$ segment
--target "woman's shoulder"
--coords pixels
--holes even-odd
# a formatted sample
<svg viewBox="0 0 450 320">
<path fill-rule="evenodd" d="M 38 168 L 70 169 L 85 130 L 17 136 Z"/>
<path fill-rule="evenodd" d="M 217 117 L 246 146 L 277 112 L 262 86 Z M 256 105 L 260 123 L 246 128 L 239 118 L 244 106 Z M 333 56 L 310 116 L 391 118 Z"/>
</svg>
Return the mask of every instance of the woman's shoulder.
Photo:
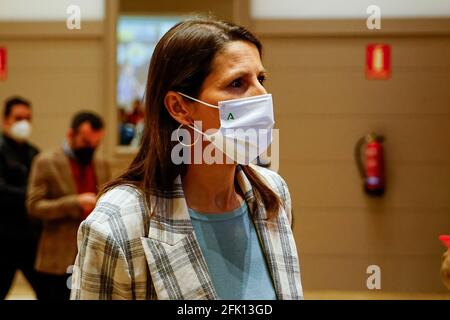
<svg viewBox="0 0 450 320">
<path fill-rule="evenodd" d="M 115 205 L 121 207 L 126 206 L 137 201 L 141 201 L 142 195 L 140 191 L 135 186 L 127 184 L 122 184 L 114 187 L 102 194 L 98 200 L 98 203 L 107 203 L 111 205 Z"/>
<path fill-rule="evenodd" d="M 99 224 L 109 229 L 107 226 L 125 230 L 129 233 L 135 233 L 136 231 L 140 234 L 142 230 L 134 230 L 143 228 L 146 212 L 144 208 L 143 198 L 141 193 L 136 187 L 129 185 L 119 185 L 105 192 L 98 200 L 94 209 L 85 221 L 88 224 Z"/>
</svg>

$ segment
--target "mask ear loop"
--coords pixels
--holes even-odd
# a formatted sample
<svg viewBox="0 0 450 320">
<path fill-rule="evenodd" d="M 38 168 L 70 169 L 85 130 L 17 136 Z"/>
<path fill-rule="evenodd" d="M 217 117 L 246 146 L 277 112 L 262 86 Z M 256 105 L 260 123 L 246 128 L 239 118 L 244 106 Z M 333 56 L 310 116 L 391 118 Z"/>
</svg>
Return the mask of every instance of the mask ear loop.
<svg viewBox="0 0 450 320">
<path fill-rule="evenodd" d="M 184 97 L 194 101 L 202 104 L 213 108 L 220 109 L 220 107 L 215 105 L 210 104 L 205 102 L 192 97 L 185 94 L 177 91 L 177 93 Z"/>
<path fill-rule="evenodd" d="M 197 136 L 197 139 L 191 144 L 186 144 L 181 141 L 180 140 L 179 132 L 180 128 L 184 125 L 182 124 L 180 124 L 180 125 L 177 129 L 176 133 L 178 142 L 182 145 L 186 147 L 190 147 L 196 144 L 199 139 L 199 136 Z"/>
</svg>

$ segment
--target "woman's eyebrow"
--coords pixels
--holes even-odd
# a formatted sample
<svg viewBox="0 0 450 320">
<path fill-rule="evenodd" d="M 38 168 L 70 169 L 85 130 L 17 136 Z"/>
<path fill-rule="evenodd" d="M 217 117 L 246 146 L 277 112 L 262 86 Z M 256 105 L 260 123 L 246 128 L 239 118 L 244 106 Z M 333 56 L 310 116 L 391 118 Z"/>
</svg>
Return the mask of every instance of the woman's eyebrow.
<svg viewBox="0 0 450 320">
<path fill-rule="evenodd" d="M 224 78 L 228 80 L 230 80 L 242 77 L 253 73 L 250 70 L 246 69 L 239 69 L 241 70 L 231 71 L 229 74 L 225 74 Z M 263 68 L 258 71 L 258 74 L 266 74 L 269 72 L 264 68 Z"/>
</svg>

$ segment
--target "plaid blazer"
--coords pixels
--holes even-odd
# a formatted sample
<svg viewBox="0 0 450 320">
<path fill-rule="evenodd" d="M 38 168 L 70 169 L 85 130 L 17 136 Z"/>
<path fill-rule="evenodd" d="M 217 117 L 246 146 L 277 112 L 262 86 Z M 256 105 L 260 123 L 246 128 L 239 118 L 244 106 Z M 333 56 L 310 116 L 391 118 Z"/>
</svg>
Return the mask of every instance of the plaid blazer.
<svg viewBox="0 0 450 320">
<path fill-rule="evenodd" d="M 78 232 L 78 253 L 73 271 L 71 299 L 218 299 L 204 258 L 194 232 L 183 193 L 180 176 L 175 180 L 173 191 L 157 196 L 166 204 L 164 211 L 157 210 L 151 218 L 145 207 L 141 193 L 132 186 L 122 185 L 110 190 L 100 198 L 94 211 L 81 225 Z M 251 184 L 239 165 L 236 171 L 236 179 L 245 195 L 270 272 L 278 299 L 303 299 L 299 262 L 296 246 L 291 229 L 291 199 L 286 183 L 277 173 L 263 168 L 251 165 L 284 202 L 277 219 L 268 220 L 263 205 L 256 202 Z"/>
</svg>

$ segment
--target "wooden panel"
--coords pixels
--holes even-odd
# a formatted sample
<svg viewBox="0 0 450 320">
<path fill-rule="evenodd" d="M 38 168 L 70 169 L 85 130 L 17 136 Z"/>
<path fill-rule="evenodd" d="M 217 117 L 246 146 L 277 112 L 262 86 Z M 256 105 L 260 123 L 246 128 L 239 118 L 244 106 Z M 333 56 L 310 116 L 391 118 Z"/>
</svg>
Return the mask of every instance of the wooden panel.
<svg viewBox="0 0 450 320">
<path fill-rule="evenodd" d="M 442 252 L 442 244 L 438 240 L 438 236 L 450 229 L 450 219 L 448 219 L 448 211 L 443 209 L 381 209 L 374 213 L 363 209 L 347 208 L 315 208 L 298 206 L 295 211 L 295 217 L 296 221 L 294 230 L 301 254 L 344 255 L 366 255 L 371 257 L 384 256 L 396 256 L 400 257 L 410 255 L 426 257 L 430 255 L 439 256 Z"/>
<path fill-rule="evenodd" d="M 274 96 L 275 109 L 285 115 L 321 114 L 325 116 L 336 113 L 362 114 L 385 114 L 400 115 L 423 114 L 449 115 L 450 93 L 446 84 L 450 81 L 450 71 L 433 73 L 423 72 L 398 73 L 388 82 L 383 81 L 375 82 L 365 80 L 362 68 L 360 71 L 348 72 L 336 70 L 332 72 L 306 72 L 281 70 L 271 72 L 268 89 Z"/>
<path fill-rule="evenodd" d="M 440 275 L 441 255 L 427 257 L 426 258 L 413 256 L 405 257 L 392 257 L 385 259 L 384 265 L 382 267 L 381 271 L 386 280 L 382 286 L 385 291 L 428 292 L 443 292 L 448 293 L 448 289 L 444 286 Z"/>
<path fill-rule="evenodd" d="M 403 115 L 422 114 L 450 115 L 450 111 L 448 107 L 450 103 L 450 92 L 447 85 L 450 80 L 450 70 L 438 72 L 423 72 L 417 71 L 413 72 L 395 73 L 391 81 L 365 81 L 363 68 L 361 63 L 361 70 L 349 72 L 342 70 L 327 71 L 327 70 L 306 72 L 294 70 L 283 70 L 275 71 L 271 69 L 268 89 L 274 96 L 275 109 L 286 115 L 320 114 L 327 117 L 337 113 L 343 114 L 347 113 L 360 115 L 381 114 Z"/>
<path fill-rule="evenodd" d="M 450 293 L 446 292 L 438 292 L 440 293 L 430 292 L 426 293 L 410 291 L 411 292 L 392 292 L 376 290 L 366 291 L 330 290 L 307 290 L 305 293 L 305 299 L 308 300 L 450 300 Z"/>
<path fill-rule="evenodd" d="M 282 22 L 278 28 L 270 22 L 263 27 L 258 21 L 255 29 L 262 30 L 262 41 L 265 46 L 264 63 L 269 72 L 267 87 L 274 97 L 276 127 L 280 128 L 280 173 L 288 183 L 292 198 L 295 221 L 294 232 L 301 260 L 304 290 L 355 290 L 369 292 L 366 286 L 366 268 L 373 263 L 382 268 L 382 291 L 415 292 L 445 292 L 439 276 L 440 261 L 444 248 L 437 239 L 438 235 L 449 232 L 450 188 L 450 77 L 450 37 L 446 34 L 447 22 L 441 20 L 443 33 L 434 32 L 432 36 L 424 36 L 429 30 L 424 24 L 421 32 L 414 32 L 413 26 L 403 34 L 396 36 L 394 31 L 375 35 L 357 31 L 351 23 L 332 33 L 332 22 L 327 21 L 309 31 L 306 22 Z M 387 136 L 385 143 L 387 182 L 386 194 L 383 198 L 371 199 L 364 194 L 354 159 L 354 145 L 359 138 L 373 130 Z M 373 41 L 386 42 L 392 45 L 392 78 L 387 81 L 367 81 L 364 74 L 365 45 Z M 307 28 L 303 31 L 294 28 L 301 24 Z M 288 26 L 295 26 L 289 33 Z"/>
<path fill-rule="evenodd" d="M 69 38 L 74 39 L 101 39 L 103 35 L 103 21 L 88 21 L 82 20 L 81 22 L 80 29 L 68 29 L 66 25 L 66 21 L 50 22 L 0 22 L 0 40 L 37 39 L 41 40 L 52 39 L 65 39 Z"/>
<path fill-rule="evenodd" d="M 448 293 L 448 289 L 443 286 L 439 273 L 439 265 L 440 257 L 434 256 L 425 258 L 411 256 L 399 258 L 393 257 L 380 257 L 374 258 L 367 256 L 353 256 L 338 255 L 330 256 L 306 254 L 302 256 L 302 280 L 305 291 L 310 290 L 321 290 L 325 287 L 329 290 L 351 290 L 374 293 L 381 292 L 425 292 Z M 369 274 L 366 273 L 367 267 L 371 265 L 376 265 L 380 267 L 381 273 L 381 290 L 368 290 L 366 283 Z"/>
<path fill-rule="evenodd" d="M 74 41 L 54 40 L 44 40 L 22 41 L 21 39 L 16 41 L 11 40 L 3 43 L 8 49 L 8 66 L 17 71 L 27 72 L 30 68 L 44 72 L 49 71 L 58 71 L 62 72 L 67 68 L 71 70 L 68 76 L 75 71 L 88 69 L 98 71 L 103 71 L 102 64 L 98 62 L 102 60 L 102 45 L 100 40 L 86 40 L 82 39 Z M 14 72 L 10 74 L 14 77 Z"/>
<path fill-rule="evenodd" d="M 392 115 L 332 115 L 326 114 L 320 115 L 300 114 L 296 116 L 283 114 L 283 111 L 277 111 L 275 116 L 276 126 L 279 130 L 280 138 L 280 156 L 282 161 L 289 160 L 307 164 L 325 162 L 343 161 L 352 162 L 354 158 L 353 153 L 355 145 L 359 138 L 372 131 L 378 132 L 386 136 L 384 147 L 386 160 L 391 164 L 399 165 L 404 163 L 413 164 L 428 164 L 435 163 L 439 165 L 450 165 L 450 116 L 426 116 L 406 114 L 400 116 Z M 295 141 L 295 148 L 292 147 L 292 141 Z"/>
<path fill-rule="evenodd" d="M 329 256 L 319 255 L 301 254 L 301 271 L 302 283 L 304 291 L 311 290 L 320 290 L 324 288 L 328 290 L 350 290 L 367 291 L 366 281 L 368 276 L 366 272 L 368 266 L 375 263 L 367 256 L 351 256 L 339 255 Z"/>
<path fill-rule="evenodd" d="M 73 114 L 81 110 L 92 110 L 104 116 L 103 110 L 104 92 L 103 93 L 102 43 L 99 39 L 85 40 L 19 40 L 2 42 L 8 49 L 8 79 L 0 84 L 0 99 L 3 101 L 8 97 L 14 94 L 22 95 L 32 102 L 33 114 L 33 128 L 32 139 L 43 151 L 59 146 L 65 137 L 66 132 Z"/>
<path fill-rule="evenodd" d="M 433 40 L 428 39 L 424 40 L 399 39 L 391 42 L 393 54 L 393 72 L 392 79 L 388 81 L 366 81 L 364 73 L 365 41 L 356 39 L 345 39 L 340 42 L 335 39 L 296 41 L 284 41 L 280 40 L 264 42 L 266 49 L 264 64 L 269 71 L 268 90 L 274 94 L 276 109 L 282 110 L 283 114 L 300 113 L 326 114 L 345 113 L 368 114 L 449 114 L 450 94 L 447 84 L 450 80 L 450 59 L 444 58 L 450 55 L 450 40 L 438 38 Z M 295 108 L 286 106 L 296 101 Z"/>
<path fill-rule="evenodd" d="M 450 18 L 429 18 L 413 19 L 409 18 L 401 19 L 383 18 L 382 23 L 382 28 L 379 30 L 368 30 L 365 19 L 305 19 L 279 20 L 275 19 L 271 20 L 259 19 L 252 23 L 253 30 L 260 35 L 266 38 L 273 37 L 280 38 L 292 36 L 301 37 L 318 37 L 337 36 L 341 38 L 346 37 L 362 37 L 397 36 L 407 36 L 414 37 L 421 36 L 450 35 Z"/>
<path fill-rule="evenodd" d="M 306 39 L 288 38 L 263 39 L 263 44 L 265 48 L 263 60 L 270 72 L 272 66 L 298 69 L 306 71 L 311 70 L 315 71 L 336 70 L 344 71 L 349 70 L 364 70 L 365 49 L 366 43 L 379 42 L 385 42 L 392 45 L 392 62 L 394 73 L 398 70 L 428 68 L 433 67 L 432 71 L 438 71 L 442 67 L 450 68 L 450 60 L 445 58 L 450 55 L 450 37 L 430 37 L 428 38 L 379 38 L 375 39 L 365 38 L 310 38 Z"/>
<path fill-rule="evenodd" d="M 294 206 L 323 207 L 333 207 L 338 208 L 343 207 L 364 208 L 375 212 L 382 208 L 419 208 L 450 209 L 450 197 L 448 192 L 450 184 L 450 166 L 446 165 L 439 166 L 435 165 L 397 165 L 393 166 L 388 163 L 387 170 L 387 188 L 385 196 L 380 199 L 370 199 L 362 191 L 362 185 L 356 167 L 353 163 L 339 162 L 311 164 L 298 164 L 294 162 L 281 161 L 280 174 L 285 177 L 292 194 Z"/>
</svg>

